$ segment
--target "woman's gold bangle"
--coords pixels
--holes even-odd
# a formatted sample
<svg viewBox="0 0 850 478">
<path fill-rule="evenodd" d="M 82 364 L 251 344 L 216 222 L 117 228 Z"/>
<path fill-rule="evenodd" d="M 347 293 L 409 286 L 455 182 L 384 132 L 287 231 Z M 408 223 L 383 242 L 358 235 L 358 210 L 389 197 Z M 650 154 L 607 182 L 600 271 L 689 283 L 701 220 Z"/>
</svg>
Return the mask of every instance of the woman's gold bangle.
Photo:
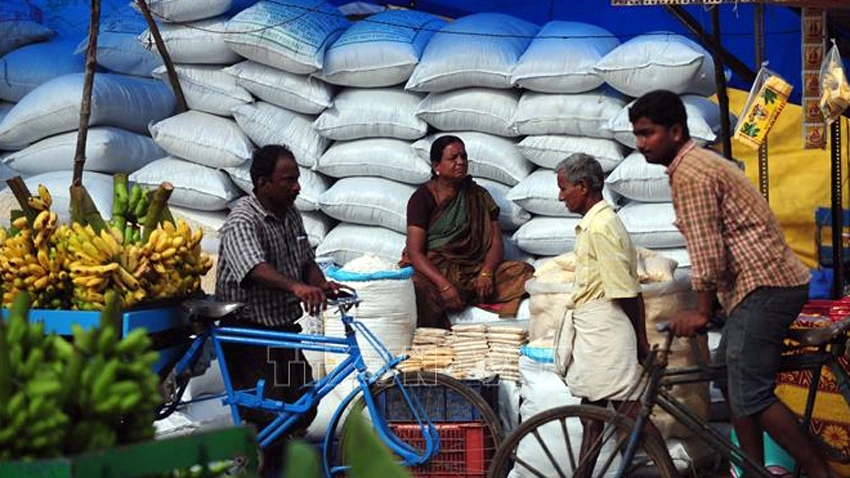
<svg viewBox="0 0 850 478">
<path fill-rule="evenodd" d="M 490 271 L 482 271 L 478 274 L 482 277 L 492 277 L 493 275 L 494 274 Z"/>
<path fill-rule="evenodd" d="M 453 285 L 449 284 L 443 287 L 438 291 L 442 292 L 440 293 L 448 291 L 452 286 Z"/>
</svg>

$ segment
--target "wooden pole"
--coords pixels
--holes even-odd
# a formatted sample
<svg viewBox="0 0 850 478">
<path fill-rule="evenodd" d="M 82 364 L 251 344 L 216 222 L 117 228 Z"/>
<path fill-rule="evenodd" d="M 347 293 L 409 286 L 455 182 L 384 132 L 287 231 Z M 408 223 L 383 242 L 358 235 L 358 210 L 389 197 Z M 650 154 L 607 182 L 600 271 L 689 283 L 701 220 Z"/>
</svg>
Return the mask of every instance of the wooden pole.
<svg viewBox="0 0 850 478">
<path fill-rule="evenodd" d="M 82 99 L 80 113 L 80 122 L 74 160 L 73 177 L 72 185 L 81 185 L 84 166 L 88 127 L 91 110 L 91 100 L 95 71 L 97 66 L 96 59 L 97 40 L 99 31 L 100 17 L 100 0 L 91 0 L 89 39 L 86 52 L 86 66 Z"/>
<path fill-rule="evenodd" d="M 167 73 L 168 79 L 177 100 L 178 114 L 187 111 L 188 107 L 172 61 L 156 24 L 145 0 L 135 0 L 147 23 L 157 48 L 163 60 Z"/>
</svg>

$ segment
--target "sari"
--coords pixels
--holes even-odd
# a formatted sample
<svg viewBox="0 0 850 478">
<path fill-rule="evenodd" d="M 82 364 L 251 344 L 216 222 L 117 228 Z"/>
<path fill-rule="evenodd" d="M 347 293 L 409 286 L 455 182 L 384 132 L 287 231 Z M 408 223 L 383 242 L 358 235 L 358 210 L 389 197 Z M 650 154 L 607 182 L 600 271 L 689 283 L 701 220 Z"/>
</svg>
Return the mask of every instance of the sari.
<svg viewBox="0 0 850 478">
<path fill-rule="evenodd" d="M 469 178 L 461 186 L 456 197 L 441 207 L 436 208 L 429 219 L 427 231 L 427 257 L 443 276 L 457 288 L 465 305 L 473 305 L 479 302 L 472 284 L 481 271 L 487 254 L 493 242 L 491 223 L 493 216 L 498 214 L 498 207 L 488 192 Z M 494 293 L 484 301 L 488 304 L 499 304 L 500 317 L 516 316 L 520 300 L 525 293 L 525 284 L 533 275 L 533 267 L 525 262 L 515 261 L 502 261 L 493 272 Z M 418 327 L 451 328 L 440 291 L 426 276 L 417 271 L 413 278 L 417 301 Z M 400 265 L 411 265 L 405 249 Z"/>
</svg>

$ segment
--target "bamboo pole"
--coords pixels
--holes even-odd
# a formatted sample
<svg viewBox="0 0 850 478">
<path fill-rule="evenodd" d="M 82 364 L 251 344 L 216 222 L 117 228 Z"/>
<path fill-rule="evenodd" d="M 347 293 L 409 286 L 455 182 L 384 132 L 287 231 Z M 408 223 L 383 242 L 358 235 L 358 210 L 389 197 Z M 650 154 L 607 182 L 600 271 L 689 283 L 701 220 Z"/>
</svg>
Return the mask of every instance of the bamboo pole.
<svg viewBox="0 0 850 478">
<path fill-rule="evenodd" d="M 184 112 L 188 109 L 184 94 L 180 85 L 175 68 L 161 35 L 145 0 L 135 0 L 147 23 L 161 57 L 166 68 L 168 79 L 177 100 L 178 113 Z"/>
<path fill-rule="evenodd" d="M 89 37 L 86 52 L 85 72 L 83 93 L 80 111 L 80 123 L 74 160 L 73 177 L 72 185 L 82 185 L 82 176 L 86 158 L 85 154 L 89 121 L 91 110 L 91 100 L 95 71 L 97 66 L 96 59 L 97 40 L 99 31 L 100 17 L 100 0 L 91 0 Z"/>
<path fill-rule="evenodd" d="M 152 233 L 163 220 L 163 209 L 167 210 L 167 203 L 173 191 L 173 185 L 169 182 L 163 182 L 155 191 L 151 200 L 145 223 L 142 230 L 142 243 L 146 243 Z"/>
</svg>

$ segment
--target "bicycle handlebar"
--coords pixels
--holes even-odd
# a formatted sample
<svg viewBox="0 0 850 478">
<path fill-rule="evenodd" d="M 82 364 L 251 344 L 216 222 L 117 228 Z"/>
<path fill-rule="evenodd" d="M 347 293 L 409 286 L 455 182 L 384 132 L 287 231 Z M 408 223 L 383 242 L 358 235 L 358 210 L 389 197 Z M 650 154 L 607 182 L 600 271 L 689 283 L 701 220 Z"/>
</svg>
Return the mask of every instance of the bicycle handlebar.
<svg viewBox="0 0 850 478">
<path fill-rule="evenodd" d="M 341 285 L 339 290 L 334 296 L 328 295 L 327 302 L 327 306 L 332 307 L 349 308 L 358 305 L 360 302 L 359 296 L 353 288 Z"/>
</svg>

